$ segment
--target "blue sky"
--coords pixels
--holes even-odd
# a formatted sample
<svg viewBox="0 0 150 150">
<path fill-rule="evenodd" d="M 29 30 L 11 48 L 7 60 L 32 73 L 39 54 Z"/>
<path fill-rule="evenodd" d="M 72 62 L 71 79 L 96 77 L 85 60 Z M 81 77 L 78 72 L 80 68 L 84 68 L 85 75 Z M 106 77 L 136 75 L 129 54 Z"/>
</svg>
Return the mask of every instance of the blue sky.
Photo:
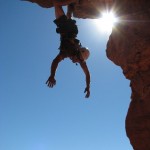
<svg viewBox="0 0 150 150">
<path fill-rule="evenodd" d="M 112 63 L 106 56 L 106 44 L 108 39 L 108 35 L 99 31 L 93 20 L 76 19 L 79 30 L 78 36 L 83 46 L 89 47 L 91 55 L 87 62 L 91 75 L 91 95 L 89 99 L 84 99 L 85 77 L 80 67 L 75 65 L 68 59 L 64 60 L 59 66 L 56 76 L 57 84 L 53 89 L 49 89 L 45 84 L 49 74 L 50 65 L 52 61 L 58 53 L 59 41 L 59 36 L 55 31 L 55 26 L 53 22 L 54 18 L 54 9 L 45 9 L 31 3 L 18 1 L 10 1 L 0 0 L 0 16 L 1 20 L 0 27 L 0 92 L 0 149 L 3 150 L 133 150 L 125 133 L 125 119 L 129 105 L 131 92 L 129 86 L 129 81 L 124 77 L 120 68 Z"/>
</svg>

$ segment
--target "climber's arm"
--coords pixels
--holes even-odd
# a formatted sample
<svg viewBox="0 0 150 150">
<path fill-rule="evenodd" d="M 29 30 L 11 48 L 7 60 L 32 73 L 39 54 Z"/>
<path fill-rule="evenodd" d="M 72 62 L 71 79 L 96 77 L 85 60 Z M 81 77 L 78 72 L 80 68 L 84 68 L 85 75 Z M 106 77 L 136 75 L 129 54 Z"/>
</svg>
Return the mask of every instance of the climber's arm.
<svg viewBox="0 0 150 150">
<path fill-rule="evenodd" d="M 74 3 L 72 3 L 68 5 L 67 8 L 67 18 L 70 19 L 71 19 L 74 9 Z"/>
<path fill-rule="evenodd" d="M 46 80 L 46 84 L 48 85 L 49 88 L 50 86 L 52 88 L 56 83 L 55 76 L 56 70 L 60 61 L 62 61 L 64 59 L 63 55 L 60 54 L 59 53 L 53 61 L 51 67 L 51 72 L 49 77 L 47 81 Z"/>
<path fill-rule="evenodd" d="M 90 74 L 88 68 L 86 64 L 86 62 L 80 62 L 80 65 L 84 72 L 86 76 L 86 87 L 84 93 L 86 93 L 86 96 L 85 96 L 87 99 L 90 95 Z"/>
<path fill-rule="evenodd" d="M 65 13 L 62 7 L 63 6 L 67 6 L 65 5 L 69 6 L 67 8 L 67 17 L 70 18 L 71 18 L 73 12 L 73 8 L 74 8 L 73 4 L 75 1 L 76 0 L 72 0 L 70 3 L 70 0 L 59 1 L 57 0 L 53 0 L 53 4 L 55 9 L 55 15 L 56 19 L 60 18 L 61 16 L 65 15 Z"/>
</svg>

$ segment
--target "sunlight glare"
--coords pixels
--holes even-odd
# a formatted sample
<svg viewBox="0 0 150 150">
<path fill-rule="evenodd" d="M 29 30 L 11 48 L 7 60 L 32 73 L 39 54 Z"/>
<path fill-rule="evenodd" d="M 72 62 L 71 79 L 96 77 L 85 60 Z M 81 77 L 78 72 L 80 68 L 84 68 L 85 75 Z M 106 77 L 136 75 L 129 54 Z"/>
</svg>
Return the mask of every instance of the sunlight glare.
<svg viewBox="0 0 150 150">
<path fill-rule="evenodd" d="M 96 19 L 96 24 L 97 24 L 99 29 L 103 32 L 111 33 L 112 29 L 115 25 L 116 22 L 117 24 L 118 20 L 118 19 L 113 12 L 103 12 L 101 17 L 98 19 Z"/>
</svg>

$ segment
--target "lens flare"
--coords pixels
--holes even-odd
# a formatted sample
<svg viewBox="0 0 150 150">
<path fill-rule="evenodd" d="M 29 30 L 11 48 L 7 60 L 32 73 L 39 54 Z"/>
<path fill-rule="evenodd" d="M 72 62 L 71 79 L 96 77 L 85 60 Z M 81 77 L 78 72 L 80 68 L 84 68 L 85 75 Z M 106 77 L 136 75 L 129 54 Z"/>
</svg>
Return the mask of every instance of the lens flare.
<svg viewBox="0 0 150 150">
<path fill-rule="evenodd" d="M 96 19 L 96 24 L 97 24 L 99 29 L 103 32 L 111 33 L 112 30 L 115 25 L 118 21 L 118 19 L 113 12 L 103 12 L 100 18 L 98 19 Z"/>
</svg>

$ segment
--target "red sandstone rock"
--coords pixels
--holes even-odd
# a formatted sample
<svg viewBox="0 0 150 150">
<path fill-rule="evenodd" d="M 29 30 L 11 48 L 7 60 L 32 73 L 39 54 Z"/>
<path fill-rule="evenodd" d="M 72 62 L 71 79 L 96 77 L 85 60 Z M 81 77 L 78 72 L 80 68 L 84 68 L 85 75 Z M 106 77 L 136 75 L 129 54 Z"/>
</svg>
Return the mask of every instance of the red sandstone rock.
<svg viewBox="0 0 150 150">
<path fill-rule="evenodd" d="M 99 18 L 100 12 L 101 12 L 106 9 L 108 9 L 112 6 L 113 2 L 113 0 L 80 0 L 80 3 L 78 3 L 75 5 L 74 16 L 78 18 Z"/>
<path fill-rule="evenodd" d="M 63 5 L 67 5 L 71 3 L 75 3 L 79 0 L 24 0 L 22 1 L 27 1 L 38 4 L 40 6 L 45 8 L 49 8 L 53 7 L 53 3 L 57 3 Z"/>
<path fill-rule="evenodd" d="M 113 31 L 109 39 L 107 46 L 107 54 L 108 58 L 112 60 L 115 64 L 120 66 L 123 70 L 123 72 L 127 79 L 131 80 L 131 86 L 132 92 L 130 105 L 126 119 L 126 131 L 134 150 L 150 150 L 150 27 L 150 1 L 146 0 L 140 0 L 130 1 L 124 0 L 121 2 L 118 0 L 116 0 L 116 7 L 120 8 L 118 14 L 121 14 L 122 18 L 124 21 L 117 26 L 117 31 Z"/>
<path fill-rule="evenodd" d="M 75 8 L 73 13 L 74 17 L 83 18 L 98 18 L 99 16 L 100 10 L 103 10 L 107 8 L 111 8 L 109 7 L 112 6 L 114 0 L 25 0 L 23 1 L 27 1 L 38 4 L 39 5 L 42 7 L 46 8 L 50 8 L 53 7 L 53 3 L 57 3 L 65 6 L 66 5 L 71 4 L 69 3 L 73 3 L 75 4 Z"/>
</svg>

